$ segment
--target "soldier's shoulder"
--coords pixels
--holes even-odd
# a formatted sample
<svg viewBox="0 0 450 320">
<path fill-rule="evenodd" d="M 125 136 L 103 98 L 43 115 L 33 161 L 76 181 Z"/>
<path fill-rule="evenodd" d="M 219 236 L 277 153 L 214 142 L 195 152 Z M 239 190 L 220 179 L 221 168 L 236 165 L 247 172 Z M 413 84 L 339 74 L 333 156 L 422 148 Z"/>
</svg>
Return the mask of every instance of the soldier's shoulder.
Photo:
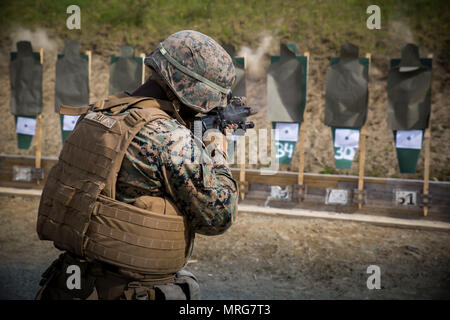
<svg viewBox="0 0 450 320">
<path fill-rule="evenodd" d="M 145 128 L 150 131 L 152 131 L 156 133 L 172 133 L 176 131 L 176 132 L 181 133 L 190 134 L 191 132 L 187 127 L 183 126 L 180 122 L 175 119 L 168 119 L 160 118 L 162 119 L 157 119 L 149 122 L 145 124 L 144 128 Z"/>
<path fill-rule="evenodd" d="M 190 130 L 186 127 L 181 124 L 175 119 L 157 119 L 147 123 L 139 133 L 139 136 L 147 140 L 155 143 L 161 145 L 172 143 L 176 141 L 184 141 L 187 143 L 191 143 L 192 138 L 192 134 Z"/>
</svg>

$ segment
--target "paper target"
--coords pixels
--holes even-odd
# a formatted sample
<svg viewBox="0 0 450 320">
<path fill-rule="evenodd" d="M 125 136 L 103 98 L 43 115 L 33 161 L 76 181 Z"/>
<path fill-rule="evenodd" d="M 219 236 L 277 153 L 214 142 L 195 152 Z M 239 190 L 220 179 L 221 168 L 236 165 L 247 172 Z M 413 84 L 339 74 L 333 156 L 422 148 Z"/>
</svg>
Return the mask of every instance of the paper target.
<svg viewBox="0 0 450 320">
<path fill-rule="evenodd" d="M 16 133 L 20 134 L 33 135 L 35 134 L 36 123 L 36 119 L 32 118 L 21 117 L 17 117 Z"/>
<path fill-rule="evenodd" d="M 420 150 L 422 145 L 423 131 L 421 130 L 399 130 L 396 134 L 396 148 L 415 149 L 416 149 Z"/>
<path fill-rule="evenodd" d="M 335 132 L 335 139 L 334 146 L 337 147 L 358 147 L 360 134 L 359 130 L 349 129 L 336 129 Z"/>
<path fill-rule="evenodd" d="M 297 123 L 276 123 L 275 128 L 275 140 L 280 141 L 287 141 L 296 142 L 298 138 L 299 124 Z"/>
</svg>

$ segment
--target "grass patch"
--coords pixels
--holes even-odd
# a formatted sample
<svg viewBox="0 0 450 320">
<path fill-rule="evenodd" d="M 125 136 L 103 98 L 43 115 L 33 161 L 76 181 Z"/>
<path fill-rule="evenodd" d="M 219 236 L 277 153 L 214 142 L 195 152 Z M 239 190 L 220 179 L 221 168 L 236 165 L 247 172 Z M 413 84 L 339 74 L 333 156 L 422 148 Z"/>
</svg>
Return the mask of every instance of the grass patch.
<svg viewBox="0 0 450 320">
<path fill-rule="evenodd" d="M 332 167 L 326 166 L 324 170 L 320 171 L 320 174 L 334 174 L 338 172 Z"/>
<path fill-rule="evenodd" d="M 438 0 L 431 1 L 419 0 L 404 1 L 390 0 L 380 0 L 376 2 L 381 8 L 381 30 L 367 30 L 366 25 L 366 8 L 372 1 L 353 0 L 331 1 L 316 0 L 292 1 L 275 0 L 271 1 L 251 0 L 247 1 L 235 0 L 224 1 L 198 0 L 154 0 L 150 1 L 138 0 L 39 0 L 7 0 L 1 2 L 2 19 L 0 23 L 1 28 L 10 27 L 18 24 L 28 28 L 43 27 L 54 30 L 62 37 L 80 40 L 88 44 L 96 43 L 99 47 L 110 46 L 110 43 L 129 41 L 140 49 L 147 50 L 172 33 L 184 29 L 193 29 L 206 33 L 221 42 L 240 46 L 256 44 L 260 32 L 268 32 L 284 41 L 299 43 L 301 49 L 311 49 L 319 43 L 327 50 L 337 52 L 342 41 L 351 40 L 365 50 L 376 53 L 386 49 L 384 41 L 388 31 L 387 26 L 394 20 L 403 22 L 417 32 L 421 44 L 434 49 L 436 41 L 440 43 L 439 47 L 448 47 L 450 16 L 448 1 Z M 81 31 L 75 31 L 66 29 L 66 8 L 72 4 L 80 5 L 81 11 Z"/>
</svg>

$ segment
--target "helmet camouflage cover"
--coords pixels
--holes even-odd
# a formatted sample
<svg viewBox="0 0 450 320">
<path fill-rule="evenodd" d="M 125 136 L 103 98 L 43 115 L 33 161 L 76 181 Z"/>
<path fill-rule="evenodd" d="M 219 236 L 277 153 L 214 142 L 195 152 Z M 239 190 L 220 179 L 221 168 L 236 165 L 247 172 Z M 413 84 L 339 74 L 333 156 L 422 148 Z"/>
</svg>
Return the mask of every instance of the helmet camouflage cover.
<svg viewBox="0 0 450 320">
<path fill-rule="evenodd" d="M 232 59 L 228 53 L 213 39 L 199 32 L 190 30 L 184 30 L 171 35 L 161 43 L 156 50 L 155 50 L 145 58 L 145 64 L 153 68 L 165 81 L 182 103 L 196 111 L 205 113 L 216 107 L 225 107 L 227 103 L 227 95 L 230 91 L 235 79 L 235 71 Z"/>
</svg>

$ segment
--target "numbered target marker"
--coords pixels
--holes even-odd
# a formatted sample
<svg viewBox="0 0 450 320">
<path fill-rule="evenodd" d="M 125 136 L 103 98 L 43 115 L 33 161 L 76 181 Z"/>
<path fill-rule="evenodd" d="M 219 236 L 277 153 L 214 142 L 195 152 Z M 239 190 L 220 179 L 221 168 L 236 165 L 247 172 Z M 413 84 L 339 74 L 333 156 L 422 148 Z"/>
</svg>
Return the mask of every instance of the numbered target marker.
<svg viewBox="0 0 450 320">
<path fill-rule="evenodd" d="M 335 149 L 335 159 L 338 160 L 344 160 L 353 161 L 357 148 L 358 147 L 340 147 Z"/>
<path fill-rule="evenodd" d="M 278 163 L 283 164 L 289 164 L 294 156 L 295 148 L 298 137 L 300 125 L 299 123 L 274 123 L 273 127 L 275 130 L 275 136 L 274 136 L 276 151 L 276 156 Z"/>
<path fill-rule="evenodd" d="M 334 156 L 336 168 L 341 169 L 350 169 L 359 145 L 360 131 L 359 129 L 336 128 L 332 128 L 333 143 L 334 151 Z"/>
<path fill-rule="evenodd" d="M 279 141 L 275 143 L 275 145 L 277 149 L 276 158 L 278 159 L 285 158 L 292 159 L 294 152 L 295 146 L 296 145 L 290 142 Z"/>
<path fill-rule="evenodd" d="M 31 175 L 32 177 L 31 168 L 29 167 L 17 166 L 13 166 L 13 181 L 27 181 L 27 182 L 31 181 Z"/>
<path fill-rule="evenodd" d="M 397 206 L 416 206 L 417 204 L 417 192 L 415 191 L 400 190 L 396 190 L 394 191 L 395 195 L 395 202 Z"/>
<path fill-rule="evenodd" d="M 330 205 L 347 205 L 349 201 L 349 190 L 345 189 L 337 189 L 327 188 L 326 191 L 325 204 Z"/>
<path fill-rule="evenodd" d="M 335 151 L 335 160 L 344 160 L 353 161 L 359 142 L 360 131 L 352 129 L 335 129 L 335 139 L 334 143 Z"/>
</svg>

